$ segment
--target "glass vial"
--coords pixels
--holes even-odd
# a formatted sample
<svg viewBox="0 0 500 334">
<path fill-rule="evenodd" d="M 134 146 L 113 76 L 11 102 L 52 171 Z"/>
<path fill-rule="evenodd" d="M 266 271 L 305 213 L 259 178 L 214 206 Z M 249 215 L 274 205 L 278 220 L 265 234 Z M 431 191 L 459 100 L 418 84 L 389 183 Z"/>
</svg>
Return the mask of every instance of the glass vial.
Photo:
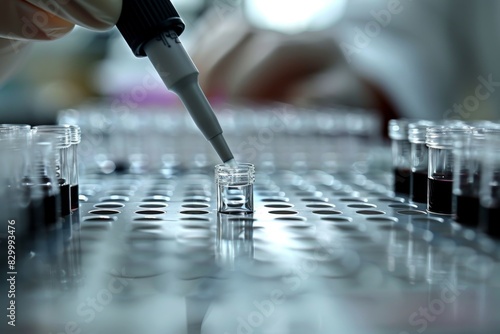
<svg viewBox="0 0 500 334">
<path fill-rule="evenodd" d="M 69 172 L 70 194 L 70 203 L 71 211 L 76 211 L 79 207 L 79 184 L 78 177 L 79 173 L 78 166 L 78 146 L 81 141 L 81 130 L 79 126 L 75 125 L 68 125 L 70 130 L 71 138 L 71 145 L 68 151 Z"/>
<path fill-rule="evenodd" d="M 495 238 L 500 238 L 500 132 L 493 131 L 485 134 L 485 149 L 481 161 L 480 192 L 480 228 L 489 235 Z"/>
<path fill-rule="evenodd" d="M 453 149 L 454 142 L 458 135 L 465 135 L 471 128 L 464 126 L 446 126 L 442 125 L 427 128 L 426 133 L 426 144 L 429 149 L 428 182 L 427 210 L 432 213 L 443 214 L 452 214 L 452 203 L 453 177 L 454 166 Z"/>
<path fill-rule="evenodd" d="M 253 186 L 255 179 L 255 169 L 254 164 L 244 163 L 242 164 L 238 164 L 237 167 L 231 167 L 225 164 L 217 165 L 215 168 L 215 177 L 217 189 L 217 209 L 219 213 L 236 214 L 242 214 L 254 212 L 253 193 Z"/>
<path fill-rule="evenodd" d="M 477 227 L 479 220 L 479 200 L 480 178 L 480 160 L 484 143 L 484 129 L 474 129 L 472 131 L 456 136 L 453 151 L 454 168 L 453 175 L 453 186 L 452 209 L 454 220 L 461 224 L 472 227 Z"/>
<path fill-rule="evenodd" d="M 34 228 L 38 234 L 41 229 L 51 231 L 60 229 L 61 215 L 61 195 L 57 173 L 56 160 L 57 152 L 55 139 L 53 135 L 41 133 L 33 134 L 31 152 L 31 160 L 29 182 L 24 184 L 29 192 L 31 198 L 29 210 L 31 221 L 35 224 Z"/>
<path fill-rule="evenodd" d="M 71 145 L 71 129 L 67 126 L 60 126 L 45 125 L 33 127 L 33 132 L 37 134 L 45 134 L 52 135 L 55 143 L 55 161 L 56 175 L 59 184 L 61 201 L 61 212 L 62 216 L 68 216 L 71 212 L 70 174 L 70 165 L 68 157 L 69 156 L 68 152 Z"/>
<path fill-rule="evenodd" d="M 410 161 L 411 165 L 410 188 L 410 197 L 413 202 L 423 203 L 427 203 L 427 186 L 428 164 L 428 148 L 426 145 L 426 131 L 428 127 L 435 125 L 435 123 L 431 121 L 420 121 L 409 124 L 408 137 L 410 144 Z"/>
<path fill-rule="evenodd" d="M 408 196 L 410 195 L 410 177 L 411 173 L 410 152 L 410 143 L 408 139 L 408 127 L 411 121 L 406 119 L 394 119 L 389 121 L 389 136 L 391 139 L 393 165 L 394 183 L 394 189 L 395 193 Z"/>
</svg>

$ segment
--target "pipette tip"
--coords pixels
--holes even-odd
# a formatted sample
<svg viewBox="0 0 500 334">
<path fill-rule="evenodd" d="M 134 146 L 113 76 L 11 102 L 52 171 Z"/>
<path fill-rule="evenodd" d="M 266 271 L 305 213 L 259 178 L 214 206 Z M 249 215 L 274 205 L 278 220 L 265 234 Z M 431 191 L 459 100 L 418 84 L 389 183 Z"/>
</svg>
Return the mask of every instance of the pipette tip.
<svg viewBox="0 0 500 334">
<path fill-rule="evenodd" d="M 232 168 L 236 168 L 238 165 L 234 158 L 229 160 L 223 163 L 225 163 L 225 164 Z"/>
</svg>

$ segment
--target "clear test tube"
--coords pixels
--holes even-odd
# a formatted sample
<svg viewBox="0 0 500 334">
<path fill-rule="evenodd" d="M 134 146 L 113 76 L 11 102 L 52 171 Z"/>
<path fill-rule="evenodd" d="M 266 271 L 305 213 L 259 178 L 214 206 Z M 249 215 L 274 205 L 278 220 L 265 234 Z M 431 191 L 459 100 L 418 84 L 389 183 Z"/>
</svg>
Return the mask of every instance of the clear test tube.
<svg viewBox="0 0 500 334">
<path fill-rule="evenodd" d="M 410 144 L 410 160 L 411 166 L 410 189 L 410 199 L 414 202 L 423 203 L 427 203 L 427 186 L 428 164 L 428 148 L 426 145 L 426 131 L 428 127 L 435 125 L 435 122 L 425 120 L 409 124 L 408 137 Z"/>
<path fill-rule="evenodd" d="M 71 145 L 68 151 L 69 171 L 70 195 L 70 206 L 72 211 L 78 210 L 79 206 L 79 187 L 78 152 L 78 146 L 81 141 L 81 130 L 79 126 L 75 125 L 68 125 L 71 135 Z"/>
<path fill-rule="evenodd" d="M 485 149 L 481 159 L 480 194 L 480 229 L 495 238 L 500 238 L 500 132 L 492 131 L 485 134 Z"/>
<path fill-rule="evenodd" d="M 0 134 L 5 137 L 5 136 L 9 137 L 24 136 L 29 136 L 30 134 L 31 126 L 26 124 L 0 124 Z"/>
<path fill-rule="evenodd" d="M 452 200 L 454 163 L 453 152 L 453 146 L 457 135 L 464 135 L 471 130 L 469 126 L 451 126 L 441 125 L 427 128 L 426 133 L 426 144 L 429 149 L 428 180 L 428 189 L 427 210 L 432 213 L 443 214 L 452 214 Z"/>
<path fill-rule="evenodd" d="M 70 164 L 68 158 L 69 154 L 68 154 L 71 144 L 71 131 L 68 126 L 48 125 L 32 127 L 35 134 L 47 134 L 52 135 L 55 143 L 55 160 L 56 176 L 58 180 L 60 190 L 61 206 L 61 214 L 63 217 L 69 215 L 71 211 L 70 174 Z"/>
<path fill-rule="evenodd" d="M 1 160 L 0 167 L 0 244 L 7 245 L 7 231 L 15 231 L 15 237 L 18 242 L 16 249 L 18 258 L 23 260 L 29 249 L 29 237 L 30 233 L 29 224 L 29 220 L 26 214 L 26 209 L 30 202 L 29 193 L 24 189 L 23 184 L 28 174 L 29 156 L 29 143 L 23 135 L 13 133 L 8 129 L 0 125 L 0 156 Z"/>
<path fill-rule="evenodd" d="M 406 119 L 394 119 L 389 121 L 389 126 L 388 130 L 391 141 L 393 165 L 394 183 L 394 189 L 395 193 L 408 196 L 410 195 L 410 184 L 411 166 L 410 157 L 411 147 L 408 138 L 408 127 L 411 121 Z"/>
<path fill-rule="evenodd" d="M 5 140 L 15 141 L 17 144 L 14 146 L 19 147 L 23 146 L 26 147 L 30 144 L 31 132 L 31 126 L 26 124 L 0 124 L 0 139 Z M 29 153 L 27 149 L 23 149 L 16 155 L 16 159 L 20 159 L 21 161 L 18 168 L 26 179 L 28 172 L 27 168 L 28 168 Z"/>
<path fill-rule="evenodd" d="M 42 230 L 51 230 L 58 229 L 60 226 L 62 212 L 61 203 L 59 181 L 56 175 L 57 165 L 58 145 L 56 137 L 52 134 L 40 133 L 33 133 L 31 148 L 30 152 L 31 160 L 29 178 L 30 182 L 23 185 L 28 188 L 31 198 L 29 210 L 30 218 L 35 224 L 34 228 L 37 233 Z"/>
<path fill-rule="evenodd" d="M 254 211 L 253 192 L 253 186 L 255 179 L 255 168 L 253 164 L 247 163 L 242 163 L 234 167 L 224 164 L 217 165 L 215 168 L 215 177 L 217 188 L 217 209 L 219 213 L 236 214 L 242 214 L 251 213 Z"/>
<path fill-rule="evenodd" d="M 479 200 L 480 178 L 480 159 L 483 152 L 484 138 L 484 129 L 472 129 L 471 131 L 456 135 L 454 144 L 453 153 L 454 166 L 453 177 L 452 211 L 455 221 L 465 226 L 476 227 L 479 221 Z"/>
</svg>

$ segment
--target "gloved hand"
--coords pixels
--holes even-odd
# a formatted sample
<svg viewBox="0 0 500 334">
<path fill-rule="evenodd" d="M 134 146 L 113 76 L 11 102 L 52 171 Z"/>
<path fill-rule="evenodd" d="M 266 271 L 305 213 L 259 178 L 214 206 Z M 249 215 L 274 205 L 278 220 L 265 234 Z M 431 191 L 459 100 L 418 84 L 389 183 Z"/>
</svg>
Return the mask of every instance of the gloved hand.
<svg viewBox="0 0 500 334">
<path fill-rule="evenodd" d="M 20 53 L 31 40 L 50 40 L 59 38 L 70 32 L 76 24 L 90 29 L 103 30 L 112 27 L 118 20 L 121 10 L 122 0 L 1 0 L 0 5 L 0 80 L 10 72 L 19 58 Z"/>
</svg>

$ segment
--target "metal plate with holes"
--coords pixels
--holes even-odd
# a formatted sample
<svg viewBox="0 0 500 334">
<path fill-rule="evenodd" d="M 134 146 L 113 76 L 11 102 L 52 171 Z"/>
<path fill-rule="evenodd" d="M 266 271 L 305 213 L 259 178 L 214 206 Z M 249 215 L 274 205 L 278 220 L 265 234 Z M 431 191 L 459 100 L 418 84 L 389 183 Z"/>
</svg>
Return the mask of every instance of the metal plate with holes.
<svg viewBox="0 0 500 334">
<path fill-rule="evenodd" d="M 99 270 L 90 270 L 102 280 L 92 283 L 98 285 L 117 278 L 129 283 L 110 308 L 102 312 L 117 312 L 123 305 L 137 312 L 145 310 L 147 303 L 180 303 L 184 321 L 174 316 L 170 321 L 189 333 L 245 333 L 248 328 L 256 333 L 269 333 L 282 320 L 289 326 L 296 323 L 308 333 L 323 333 L 318 322 L 309 312 L 317 313 L 331 328 L 360 331 L 355 317 L 362 317 L 376 328 L 420 329 L 411 322 L 422 317 L 418 313 L 425 307 L 433 317 L 442 316 L 440 327 L 460 334 L 459 319 L 466 312 L 485 328 L 499 324 L 493 314 L 499 300 L 499 243 L 473 230 L 463 228 L 448 217 L 427 214 L 424 205 L 411 203 L 405 198 L 393 196 L 386 173 L 327 173 L 316 170 L 276 170 L 271 173 L 258 173 L 254 188 L 255 212 L 251 215 L 221 215 L 216 212 L 215 189 L 211 167 L 176 172 L 168 176 L 119 174 L 111 175 L 88 175 L 81 185 L 100 183 L 101 190 L 87 196 L 80 206 L 83 269 L 99 264 Z M 341 312 L 346 323 L 333 321 L 328 312 Z M 153 312 L 146 319 L 161 323 L 161 317 Z M 287 328 L 279 333 L 303 333 Z M 98 325 L 109 325 L 106 317 Z"/>
<path fill-rule="evenodd" d="M 22 286 L 27 296 L 19 305 L 26 305 L 24 319 L 35 319 L 35 325 L 24 328 L 26 333 L 119 333 L 232 334 L 429 333 L 496 333 L 500 327 L 500 244 L 475 230 L 457 225 L 450 217 L 426 214 L 425 205 L 413 203 L 392 193 L 389 149 L 368 137 L 351 136 L 363 127 L 365 117 L 357 118 L 349 113 L 341 113 L 330 120 L 328 112 L 301 118 L 293 111 L 277 109 L 273 111 L 245 115 L 238 112 L 219 115 L 229 143 L 254 163 L 257 171 L 254 189 L 255 211 L 252 215 L 222 215 L 217 213 L 213 168 L 216 162 L 212 151 L 192 128 L 173 118 L 161 123 L 154 117 L 150 129 L 130 132 L 139 122 L 121 132 L 119 127 L 108 133 L 86 132 L 96 140 L 110 141 L 92 147 L 82 159 L 88 166 L 97 161 L 100 168 L 88 168 L 80 180 L 80 209 L 71 216 L 72 234 L 64 243 L 64 252 L 54 262 L 38 261 L 35 255 L 26 266 L 44 274 L 29 277 Z M 134 143 L 147 142 L 145 147 L 130 145 L 130 173 L 123 163 L 112 162 L 132 139 Z M 160 168 L 149 167 L 144 161 L 164 165 Z M 140 154 L 154 150 L 148 161 Z M 253 124 L 271 124 L 260 131 Z M 272 126 L 277 120 L 287 126 Z"/>
</svg>

